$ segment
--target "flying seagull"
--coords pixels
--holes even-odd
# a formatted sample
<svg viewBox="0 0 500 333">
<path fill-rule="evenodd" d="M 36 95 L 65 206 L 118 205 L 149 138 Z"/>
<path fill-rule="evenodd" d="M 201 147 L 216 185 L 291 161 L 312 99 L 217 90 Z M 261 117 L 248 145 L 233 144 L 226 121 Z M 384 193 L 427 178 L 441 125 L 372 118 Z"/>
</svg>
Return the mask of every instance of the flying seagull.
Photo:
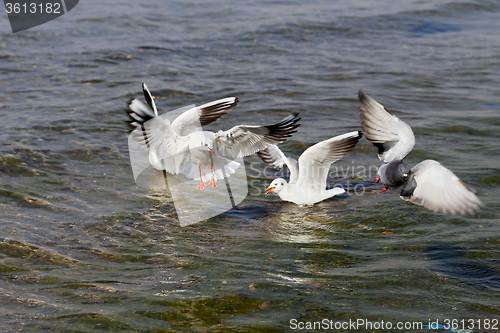
<svg viewBox="0 0 500 333">
<path fill-rule="evenodd" d="M 204 131 L 202 127 L 212 123 L 236 106 L 238 102 L 237 98 L 231 97 L 218 100 L 196 107 L 191 108 L 180 115 L 172 122 L 158 115 L 156 104 L 147 86 L 143 83 L 143 90 L 148 106 L 137 99 L 133 99 L 129 104 L 128 114 L 130 118 L 129 124 L 132 128 L 132 134 L 149 152 L 149 159 L 154 168 L 167 171 L 172 174 L 182 174 L 191 179 L 200 180 L 196 189 L 201 191 L 208 186 L 215 190 L 218 186 L 216 181 L 232 175 L 241 164 L 233 159 L 245 157 L 265 148 L 270 145 L 283 142 L 295 132 L 300 118 L 297 114 L 293 114 L 274 124 L 263 126 L 237 125 L 226 131 L 219 130 L 218 132 Z"/>
<path fill-rule="evenodd" d="M 326 182 L 329 169 L 332 163 L 338 160 L 351 151 L 362 136 L 362 131 L 354 131 L 319 142 L 305 150 L 299 158 L 298 163 L 295 159 L 286 156 L 276 145 L 272 145 L 256 154 L 265 162 L 277 168 L 281 168 L 285 165 L 288 167 L 290 174 L 289 182 L 282 178 L 278 178 L 272 181 L 266 191 L 266 195 L 274 191 L 282 200 L 292 202 L 300 206 L 307 205 L 311 205 L 339 194 L 345 193 L 345 190 L 341 188 L 326 189 Z"/>
</svg>

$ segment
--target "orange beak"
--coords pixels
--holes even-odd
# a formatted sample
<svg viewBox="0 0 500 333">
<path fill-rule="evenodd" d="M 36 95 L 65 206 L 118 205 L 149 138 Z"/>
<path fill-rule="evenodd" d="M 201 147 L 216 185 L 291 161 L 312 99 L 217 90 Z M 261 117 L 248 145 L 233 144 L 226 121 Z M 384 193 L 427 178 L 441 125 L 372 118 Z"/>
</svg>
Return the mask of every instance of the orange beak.
<svg viewBox="0 0 500 333">
<path fill-rule="evenodd" d="M 210 148 L 207 148 L 213 153 L 215 153 L 214 149 Z"/>
<path fill-rule="evenodd" d="M 274 191 L 276 187 L 268 187 L 266 190 L 266 194 L 268 194 Z"/>
</svg>

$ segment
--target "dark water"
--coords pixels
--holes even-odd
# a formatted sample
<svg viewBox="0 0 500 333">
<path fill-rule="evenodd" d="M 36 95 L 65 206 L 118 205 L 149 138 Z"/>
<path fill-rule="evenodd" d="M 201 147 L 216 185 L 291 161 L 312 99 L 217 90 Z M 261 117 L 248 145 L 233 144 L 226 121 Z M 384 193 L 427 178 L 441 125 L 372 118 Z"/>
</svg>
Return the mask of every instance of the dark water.
<svg viewBox="0 0 500 333">
<path fill-rule="evenodd" d="M 327 319 L 336 322 L 362 319 L 374 322 L 420 322 L 476 319 L 475 332 L 488 331 L 484 319 L 499 319 L 500 263 L 499 259 L 500 109 L 500 4 L 495 1 L 410 1 L 396 6 L 390 1 L 308 1 L 198 2 L 128 1 L 102 2 L 87 0 L 56 21 L 13 35 L 5 13 L 0 20 L 0 111 L 3 127 L 0 133 L 0 324 L 3 331 L 100 332 L 116 331 L 137 332 L 271 332 L 290 331 L 290 319 L 305 322 Z M 239 123 L 269 123 L 293 112 L 301 112 L 302 124 L 298 133 L 281 148 L 296 158 L 309 144 L 359 128 L 357 93 L 361 87 L 412 126 L 418 143 L 407 159 L 411 165 L 429 157 L 440 161 L 475 189 L 487 208 L 476 217 L 446 216 L 401 201 L 396 191 L 381 194 L 372 174 L 332 177 L 329 183 L 362 184 L 366 193 L 341 196 L 304 209 L 281 201 L 275 196 L 264 196 L 262 190 L 274 178 L 254 156 L 246 159 L 251 194 L 235 209 L 193 226 L 180 227 L 169 194 L 145 191 L 134 184 L 128 153 L 124 109 L 129 98 L 141 97 L 140 82 L 147 82 L 163 111 L 229 96 L 240 97 L 240 105 L 217 126 L 224 129 Z M 336 166 L 345 170 L 378 165 L 375 148 L 364 139 Z"/>
</svg>

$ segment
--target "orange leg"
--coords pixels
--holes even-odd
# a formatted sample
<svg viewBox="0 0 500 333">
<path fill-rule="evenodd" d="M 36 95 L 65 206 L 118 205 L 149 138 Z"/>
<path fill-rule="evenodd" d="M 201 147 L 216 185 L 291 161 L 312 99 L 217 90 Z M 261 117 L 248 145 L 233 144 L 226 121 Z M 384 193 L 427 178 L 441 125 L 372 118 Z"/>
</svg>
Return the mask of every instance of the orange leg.
<svg viewBox="0 0 500 333">
<path fill-rule="evenodd" d="M 214 179 L 213 169 L 213 165 L 211 162 L 211 167 L 212 177 L 211 181 L 207 185 L 212 187 L 212 189 L 218 188 L 218 187 Z"/>
<path fill-rule="evenodd" d="M 207 184 L 206 186 L 202 179 L 201 171 L 201 167 L 199 165 L 200 179 L 199 183 L 198 185 L 196 189 L 196 190 L 203 191 L 207 186 Z"/>
</svg>

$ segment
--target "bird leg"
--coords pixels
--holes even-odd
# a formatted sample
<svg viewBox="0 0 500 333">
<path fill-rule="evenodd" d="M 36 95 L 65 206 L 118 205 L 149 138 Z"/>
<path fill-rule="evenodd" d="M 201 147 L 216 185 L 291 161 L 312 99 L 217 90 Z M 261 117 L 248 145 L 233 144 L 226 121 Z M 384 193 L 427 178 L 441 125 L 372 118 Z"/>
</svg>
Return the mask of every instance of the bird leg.
<svg viewBox="0 0 500 333">
<path fill-rule="evenodd" d="M 388 187 L 384 187 L 380 190 L 383 192 L 386 192 L 388 189 Z"/>
<path fill-rule="evenodd" d="M 207 185 L 212 187 L 212 189 L 218 188 L 218 187 L 214 179 L 213 167 L 213 163 L 211 163 L 211 167 L 212 177 L 211 181 Z"/>
<path fill-rule="evenodd" d="M 380 182 L 380 176 L 379 176 L 373 181 L 376 183 Z"/>
<path fill-rule="evenodd" d="M 199 165 L 200 179 L 200 180 L 198 185 L 196 189 L 196 190 L 203 191 L 203 189 L 207 187 L 207 184 L 206 186 L 202 179 L 201 171 L 201 167 Z"/>
</svg>

